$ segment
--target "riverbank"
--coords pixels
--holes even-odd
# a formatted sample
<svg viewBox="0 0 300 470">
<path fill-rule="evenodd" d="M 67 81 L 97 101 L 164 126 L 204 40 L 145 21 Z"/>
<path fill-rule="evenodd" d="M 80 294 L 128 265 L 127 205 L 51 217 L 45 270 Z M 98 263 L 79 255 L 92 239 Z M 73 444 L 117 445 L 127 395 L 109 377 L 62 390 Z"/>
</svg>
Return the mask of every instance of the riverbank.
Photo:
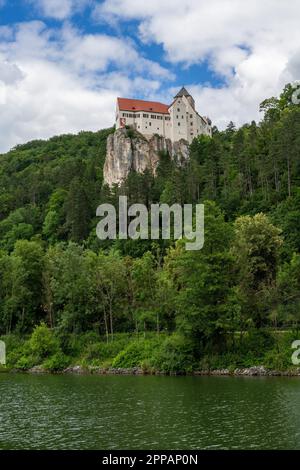
<svg viewBox="0 0 300 470">
<path fill-rule="evenodd" d="M 300 376 L 300 368 L 283 371 L 266 369 L 264 366 L 255 366 L 247 368 L 238 368 L 234 370 L 227 369 L 205 370 L 201 370 L 189 372 L 169 372 L 153 370 L 155 371 L 148 371 L 138 367 L 130 368 L 99 368 L 95 367 L 85 368 L 79 366 L 69 367 L 62 372 L 65 374 L 85 374 L 108 375 L 170 375 L 174 376 L 179 375 L 204 376 L 278 376 Z M 36 371 L 32 370 L 28 372 L 34 373 Z"/>
<path fill-rule="evenodd" d="M 247 368 L 237 368 L 233 370 L 227 369 L 203 370 L 197 370 L 189 372 L 185 372 L 175 371 L 171 372 L 155 370 L 149 371 L 139 367 L 127 368 L 111 368 L 95 367 L 91 366 L 85 367 L 78 365 L 68 367 L 63 370 L 54 372 L 46 369 L 40 365 L 27 370 L 17 369 L 15 368 L 11 369 L 1 368 L 0 372 L 39 374 L 56 374 L 66 375 L 70 374 L 77 375 L 129 375 L 133 376 L 152 375 L 177 376 L 223 376 L 240 377 L 244 376 L 253 377 L 300 377 L 300 368 L 298 368 L 287 370 L 272 370 L 268 369 L 263 366 L 255 366 Z"/>
<path fill-rule="evenodd" d="M 202 350 L 195 350 L 194 344 L 184 337 L 175 333 L 171 334 L 150 332 L 146 335 L 121 333 L 108 340 L 92 332 L 88 332 L 80 335 L 72 334 L 62 334 L 49 329 L 44 325 L 37 326 L 30 337 L 11 335 L 0 338 L 6 344 L 6 360 L 7 368 L 3 371 L 28 372 L 35 374 L 42 373 L 117 375 L 181 375 L 258 376 L 300 376 L 300 367 L 293 365 L 292 356 L 294 351 L 292 347 L 293 341 L 298 337 L 298 333 L 289 331 L 285 332 L 250 331 L 241 338 L 237 334 L 234 343 L 228 341 L 228 345 L 218 352 L 207 346 Z"/>
</svg>

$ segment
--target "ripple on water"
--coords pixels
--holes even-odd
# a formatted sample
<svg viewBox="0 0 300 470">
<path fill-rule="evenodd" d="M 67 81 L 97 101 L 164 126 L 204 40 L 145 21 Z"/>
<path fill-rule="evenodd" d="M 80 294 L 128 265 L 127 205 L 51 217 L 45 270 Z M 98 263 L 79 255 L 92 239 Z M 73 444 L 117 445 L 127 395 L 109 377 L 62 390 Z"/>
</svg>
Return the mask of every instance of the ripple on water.
<svg viewBox="0 0 300 470">
<path fill-rule="evenodd" d="M 0 374 L 0 449 L 7 449 L 176 449 L 300 449 L 300 409 L 299 405 L 300 380 L 296 378 L 262 378 L 185 377 L 51 376 L 40 376 Z"/>
</svg>

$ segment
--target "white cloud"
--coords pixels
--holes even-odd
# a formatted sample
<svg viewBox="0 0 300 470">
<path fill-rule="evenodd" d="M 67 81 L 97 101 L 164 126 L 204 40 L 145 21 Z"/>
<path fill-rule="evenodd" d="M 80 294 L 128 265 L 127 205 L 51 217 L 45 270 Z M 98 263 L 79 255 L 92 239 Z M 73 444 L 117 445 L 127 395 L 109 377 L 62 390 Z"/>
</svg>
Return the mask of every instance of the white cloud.
<svg viewBox="0 0 300 470">
<path fill-rule="evenodd" d="M 58 20 L 62 20 L 71 16 L 83 10 L 90 2 L 90 0 L 26 0 L 30 3 L 37 8 L 37 9 L 43 16 L 48 17 L 54 18 Z"/>
<path fill-rule="evenodd" d="M 220 127 L 232 119 L 239 124 L 249 120 L 258 118 L 258 104 L 265 98 L 279 93 L 286 81 L 300 79 L 300 30 L 299 26 L 300 4 L 298 0 L 264 0 L 252 0 L 248 2 L 240 0 L 173 0 L 171 9 L 170 2 L 155 0 L 145 3 L 138 0 L 107 0 L 96 7 L 94 14 L 99 20 L 113 22 L 133 19 L 139 21 L 139 37 L 146 43 L 162 44 L 167 60 L 175 64 L 186 66 L 207 61 L 211 70 L 225 80 L 225 85 L 217 89 L 197 83 L 189 84 L 196 98 L 200 112 L 210 115 Z"/>
<path fill-rule="evenodd" d="M 139 55 L 132 42 L 105 35 L 82 35 L 68 24 L 58 29 L 48 29 L 43 22 L 35 22 L 18 24 L 13 28 L 5 30 L 5 34 L 0 35 L 0 151 L 5 151 L 16 144 L 37 138 L 44 138 L 67 132 L 77 132 L 81 130 L 94 130 L 113 125 L 116 95 L 131 96 L 137 93 L 143 96 L 157 91 L 161 84 L 161 80 L 169 77 L 168 72 L 157 64 L 145 59 Z"/>
<path fill-rule="evenodd" d="M 43 15 L 63 20 L 59 28 L 50 28 L 40 21 L 34 21 L 13 26 L 0 26 L 0 150 L 4 151 L 17 144 L 35 138 L 42 138 L 65 132 L 76 132 L 82 129 L 97 129 L 109 126 L 114 122 L 115 96 L 143 96 L 168 102 L 173 93 L 172 85 L 173 75 L 156 61 L 149 60 L 142 56 L 132 39 L 100 33 L 96 34 L 82 34 L 68 22 L 73 14 L 97 3 L 90 0 L 29 0 Z M 162 44 L 166 59 L 173 65 L 184 67 L 194 64 L 208 63 L 212 73 L 223 78 L 225 84 L 218 88 L 196 81 L 185 84 L 194 95 L 199 112 L 212 118 L 215 124 L 222 128 L 231 120 L 241 124 L 252 119 L 258 119 L 258 104 L 265 98 L 279 93 L 285 83 L 300 78 L 300 30 L 299 26 L 300 4 L 298 0 L 253 0 L 249 2 L 242 0 L 174 0 L 170 1 L 154 0 L 146 3 L 139 0 L 106 0 L 98 4 L 94 12 L 94 18 L 115 24 L 128 20 L 135 20 L 137 24 L 137 36 L 146 44 Z"/>
<path fill-rule="evenodd" d="M 73 68 L 90 71 L 105 70 L 111 63 L 119 68 L 127 68 L 127 72 L 132 72 L 149 74 L 161 78 L 174 78 L 172 74 L 157 63 L 142 57 L 138 52 L 130 39 L 113 37 L 105 34 L 88 34 L 84 36 L 80 36 L 74 29 L 69 26 L 64 26 L 62 30 L 62 56 L 64 61 L 68 61 Z"/>
<path fill-rule="evenodd" d="M 0 82 L 2 82 L 5 84 L 11 84 L 15 83 L 23 77 L 22 71 L 19 68 L 16 64 L 8 62 L 0 56 Z"/>
</svg>

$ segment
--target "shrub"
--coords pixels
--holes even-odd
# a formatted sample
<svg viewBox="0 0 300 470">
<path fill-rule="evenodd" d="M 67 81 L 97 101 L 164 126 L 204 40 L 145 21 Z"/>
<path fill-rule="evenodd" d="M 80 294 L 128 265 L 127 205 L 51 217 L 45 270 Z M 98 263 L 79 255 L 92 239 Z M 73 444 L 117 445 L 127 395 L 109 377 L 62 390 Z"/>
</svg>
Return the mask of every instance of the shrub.
<svg viewBox="0 0 300 470">
<path fill-rule="evenodd" d="M 119 337 L 117 334 L 114 340 L 107 343 L 106 341 L 99 341 L 99 339 L 96 343 L 88 344 L 85 348 L 83 353 L 84 359 L 91 360 L 96 359 L 100 361 L 106 361 L 109 359 L 113 360 L 123 349 L 127 347 L 130 340 L 126 335 L 120 335 Z"/>
<path fill-rule="evenodd" d="M 141 367 L 144 373 L 147 374 L 151 374 L 155 372 L 155 370 L 152 363 L 151 358 L 149 359 L 144 359 L 141 363 Z"/>
<path fill-rule="evenodd" d="M 272 350 L 267 351 L 264 356 L 263 363 L 268 369 L 284 370 L 293 368 L 292 360 L 291 355 L 292 357 L 293 350 L 291 346 L 294 340 L 299 338 L 297 333 L 290 332 L 286 333 L 281 333 L 279 332 L 277 336 L 277 340 Z"/>
<path fill-rule="evenodd" d="M 239 367 L 243 367 L 244 365 L 242 359 L 238 354 L 230 353 L 225 353 L 218 355 L 207 355 L 202 358 L 199 363 L 199 370 L 208 370 L 229 369 L 233 369 Z"/>
<path fill-rule="evenodd" d="M 126 131 L 126 136 L 132 139 L 133 138 L 136 136 L 134 129 L 133 130 L 130 126 L 126 126 L 127 132 Z"/>
<path fill-rule="evenodd" d="M 6 362 L 8 367 L 15 367 L 19 359 L 23 356 L 30 354 L 29 345 L 24 341 L 26 340 L 21 338 L 17 335 L 12 335 L 2 336 L 1 340 L 5 342 L 6 346 Z"/>
<path fill-rule="evenodd" d="M 152 358 L 156 352 L 160 342 L 158 337 L 154 339 L 136 340 L 131 343 L 117 355 L 113 361 L 112 366 L 116 368 L 122 368 L 141 367 L 143 362 Z"/>
<path fill-rule="evenodd" d="M 0 337 L 1 340 L 5 342 L 6 346 L 6 352 L 9 353 L 9 352 L 19 348 L 24 345 L 25 341 L 25 338 L 20 336 L 16 334 L 8 334 L 10 335 L 5 335 Z"/>
<path fill-rule="evenodd" d="M 31 355 L 25 356 L 26 355 L 22 356 L 21 356 L 15 364 L 15 367 L 18 369 L 23 370 L 27 370 L 37 365 L 39 365 L 39 359 L 35 356 Z"/>
<path fill-rule="evenodd" d="M 193 346 L 191 342 L 184 337 L 178 334 L 174 334 L 166 339 L 159 350 L 158 350 L 153 359 L 152 363 L 155 369 L 166 372 L 186 372 L 191 371 L 194 367 L 194 363 Z"/>
<path fill-rule="evenodd" d="M 141 363 L 144 358 L 144 344 L 140 344 L 137 340 L 129 345 L 116 356 L 112 363 L 112 367 L 117 368 L 127 368 L 140 366 Z"/>
<path fill-rule="evenodd" d="M 42 323 L 38 326 L 36 326 L 29 340 L 29 344 L 31 352 L 36 356 L 42 359 L 54 354 L 59 351 L 59 344 L 57 339 L 54 335 L 52 331 L 47 327 L 45 323 Z"/>
<path fill-rule="evenodd" d="M 51 372 L 55 372 L 64 370 L 64 369 L 70 365 L 71 359 L 60 351 L 56 353 L 50 357 L 43 363 L 43 367 L 47 370 Z"/>
<path fill-rule="evenodd" d="M 291 351 L 287 356 L 286 351 L 279 351 L 273 350 L 266 353 L 264 359 L 263 363 L 266 368 L 274 370 L 284 370 L 292 367 L 291 356 Z"/>
<path fill-rule="evenodd" d="M 273 348 L 276 342 L 276 339 L 273 333 L 267 330 L 251 330 L 245 334 L 241 340 L 237 348 L 236 352 L 241 359 L 242 357 L 242 365 L 246 367 L 255 365 L 262 364 L 265 353 Z"/>
</svg>

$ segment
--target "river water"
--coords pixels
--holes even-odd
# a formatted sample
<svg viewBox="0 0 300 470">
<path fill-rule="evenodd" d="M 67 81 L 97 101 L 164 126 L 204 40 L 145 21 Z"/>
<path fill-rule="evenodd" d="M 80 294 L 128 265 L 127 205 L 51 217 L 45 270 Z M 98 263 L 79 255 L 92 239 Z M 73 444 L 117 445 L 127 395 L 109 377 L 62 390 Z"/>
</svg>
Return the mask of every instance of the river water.
<svg viewBox="0 0 300 470">
<path fill-rule="evenodd" d="M 0 373 L 0 449 L 159 449 L 163 450 L 212 449 L 300 449 L 300 378 L 202 377 L 120 376 L 85 376 L 10 374 Z"/>
</svg>

